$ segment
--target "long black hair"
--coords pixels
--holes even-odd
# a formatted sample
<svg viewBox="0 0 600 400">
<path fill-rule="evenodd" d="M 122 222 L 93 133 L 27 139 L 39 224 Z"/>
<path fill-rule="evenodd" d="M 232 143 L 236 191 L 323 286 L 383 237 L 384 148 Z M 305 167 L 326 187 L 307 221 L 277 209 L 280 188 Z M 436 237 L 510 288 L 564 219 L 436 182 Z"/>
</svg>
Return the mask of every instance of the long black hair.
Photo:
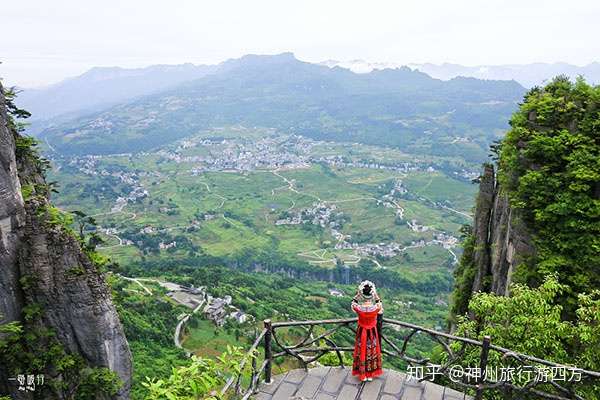
<svg viewBox="0 0 600 400">
<path fill-rule="evenodd" d="M 371 296 L 372 294 L 372 285 L 368 284 L 365 284 L 362 291 L 362 294 L 366 296 Z"/>
</svg>

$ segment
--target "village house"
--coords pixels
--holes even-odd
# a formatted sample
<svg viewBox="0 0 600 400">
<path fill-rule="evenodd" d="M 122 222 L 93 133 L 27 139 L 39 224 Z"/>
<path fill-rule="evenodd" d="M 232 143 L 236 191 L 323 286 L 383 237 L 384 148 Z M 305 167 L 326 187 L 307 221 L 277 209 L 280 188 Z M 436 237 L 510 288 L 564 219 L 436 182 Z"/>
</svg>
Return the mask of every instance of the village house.
<svg viewBox="0 0 600 400">
<path fill-rule="evenodd" d="M 236 311 L 229 314 L 229 318 L 235 319 L 237 323 L 241 324 L 247 321 L 248 319 L 248 315 L 243 312 L 239 310 Z"/>
<path fill-rule="evenodd" d="M 176 247 L 176 241 L 175 241 L 168 243 L 160 242 L 159 245 L 159 249 L 164 250 L 174 247 Z"/>
<path fill-rule="evenodd" d="M 226 318 L 228 314 L 228 309 L 231 304 L 232 300 L 231 296 L 228 295 L 223 298 L 212 298 L 207 306 L 203 310 L 206 317 L 214 322 L 218 326 L 223 326 Z"/>
</svg>

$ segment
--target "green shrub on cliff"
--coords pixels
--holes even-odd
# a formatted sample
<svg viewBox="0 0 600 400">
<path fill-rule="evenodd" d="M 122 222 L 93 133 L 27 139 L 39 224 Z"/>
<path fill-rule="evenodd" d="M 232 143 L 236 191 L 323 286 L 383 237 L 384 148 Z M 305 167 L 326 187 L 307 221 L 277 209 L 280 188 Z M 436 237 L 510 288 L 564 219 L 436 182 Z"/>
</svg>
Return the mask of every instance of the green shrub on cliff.
<svg viewBox="0 0 600 400">
<path fill-rule="evenodd" d="M 569 288 L 559 283 L 555 275 L 549 275 L 538 288 L 531 288 L 521 284 L 514 284 L 511 288 L 511 296 L 507 297 L 486 293 L 476 293 L 470 301 L 469 306 L 473 318 L 460 317 L 456 333 L 461 336 L 482 340 L 484 336 L 491 336 L 493 344 L 521 353 L 541 358 L 561 364 L 572 365 L 589 370 L 600 370 L 600 359 L 598 355 L 600 348 L 600 332 L 597 327 L 600 323 L 600 291 L 596 290 L 587 295 L 579 294 L 575 321 L 566 321 L 560 317 L 564 309 L 557 300 Z M 582 384 L 575 385 L 578 394 L 587 399 L 597 399 L 600 394 L 600 385 Z M 502 358 L 502 354 L 491 350 L 489 365 L 498 368 L 514 365 L 512 358 Z M 464 365 L 479 365 L 480 348 L 470 348 L 464 359 Z M 544 390 L 555 390 L 549 385 L 545 385 Z M 528 382 L 522 381 L 517 385 L 524 385 Z M 459 348 L 456 341 L 455 350 Z"/>
<path fill-rule="evenodd" d="M 147 400 L 194 400 L 198 399 L 211 400 L 216 400 L 220 398 L 219 391 L 225 384 L 228 377 L 241 375 L 245 376 L 244 371 L 239 369 L 239 364 L 244 355 L 240 348 L 228 347 L 227 351 L 215 360 L 193 356 L 190 365 L 173 368 L 170 376 L 166 379 L 149 379 L 143 384 L 148 390 Z M 254 357 L 253 354 L 247 357 Z"/>
<path fill-rule="evenodd" d="M 511 119 L 511 127 L 500 147 L 498 178 L 503 189 L 509 194 L 511 206 L 520 210 L 533 235 L 537 252 L 537 259 L 533 265 L 517 270 L 517 280 L 538 286 L 549 273 L 558 273 L 559 282 L 569 285 L 562 298 L 566 303 L 565 308 L 570 318 L 574 317 L 573 313 L 577 305 L 577 294 L 589 291 L 600 286 L 600 86 L 592 87 L 580 79 L 573 83 L 564 77 L 557 77 L 544 88 L 534 88 L 525 97 L 525 101 Z"/>
<path fill-rule="evenodd" d="M 510 121 L 511 128 L 502 142 L 491 149 L 498 157 L 497 179 L 499 184 L 497 196 L 507 194 L 514 217 L 524 224 L 532 238 L 535 254 L 514 268 L 509 298 L 488 293 L 472 293 L 476 265 L 473 256 L 478 244 L 489 239 L 475 236 L 473 230 L 465 229 L 464 251 L 460 264 L 455 271 L 455 290 L 453 294 L 452 321 L 457 323 L 457 334 L 480 339 L 489 334 L 494 344 L 522 353 L 591 370 L 600 370 L 600 330 L 600 204 L 600 86 L 592 87 L 580 79 L 573 83 L 564 77 L 558 77 L 543 88 L 534 88 L 526 95 L 523 103 Z M 585 398 L 600 398 L 597 386 L 582 389 Z M 479 351 L 467 355 L 467 362 L 478 362 Z M 505 362 L 495 353 L 490 362 L 500 364 Z"/>
</svg>

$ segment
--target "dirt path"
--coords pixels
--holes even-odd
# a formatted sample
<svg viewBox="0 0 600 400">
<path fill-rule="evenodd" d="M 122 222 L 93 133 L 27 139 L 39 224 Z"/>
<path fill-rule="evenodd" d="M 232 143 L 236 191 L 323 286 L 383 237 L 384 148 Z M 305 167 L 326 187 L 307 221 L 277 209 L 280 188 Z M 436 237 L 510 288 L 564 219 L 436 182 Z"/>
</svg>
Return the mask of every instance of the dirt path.
<svg viewBox="0 0 600 400">
<path fill-rule="evenodd" d="M 198 181 L 198 183 L 200 183 L 204 185 L 205 185 L 206 188 L 209 193 L 211 192 L 211 190 L 209 186 L 206 182 L 202 181 Z"/>
<path fill-rule="evenodd" d="M 474 218 L 473 217 L 472 215 L 468 214 L 465 213 L 454 209 L 446 206 L 441 206 L 441 208 L 445 209 L 452 212 L 459 214 L 466 217 L 470 219 Z"/>
<path fill-rule="evenodd" d="M 391 203 L 395 205 L 398 211 L 398 215 L 399 215 L 401 219 L 405 219 L 404 218 L 405 209 L 396 202 L 397 201 L 392 200 Z"/>
<path fill-rule="evenodd" d="M 276 176 L 283 180 L 288 184 L 288 189 L 291 191 L 300 195 L 310 197 L 315 199 L 320 202 L 322 201 L 318 196 L 298 191 L 294 186 L 293 182 L 278 173 L 278 170 L 272 170 L 271 172 Z"/>
<path fill-rule="evenodd" d="M 125 277 L 127 276 L 118 275 L 122 278 L 126 280 L 134 282 L 140 286 L 147 294 L 151 295 L 153 294 L 151 290 L 142 284 L 139 279 L 135 278 Z"/>
<path fill-rule="evenodd" d="M 214 196 L 218 197 L 222 200 L 221 204 L 217 207 L 217 209 L 221 209 L 224 205 L 227 200 L 228 199 L 223 196 L 213 193 Z"/>
<path fill-rule="evenodd" d="M 123 241 L 123 239 L 116 234 L 103 232 L 105 235 L 116 238 L 119 242 L 119 243 L 114 245 L 108 246 L 98 246 L 98 249 L 109 249 L 111 248 L 124 246 Z"/>
</svg>

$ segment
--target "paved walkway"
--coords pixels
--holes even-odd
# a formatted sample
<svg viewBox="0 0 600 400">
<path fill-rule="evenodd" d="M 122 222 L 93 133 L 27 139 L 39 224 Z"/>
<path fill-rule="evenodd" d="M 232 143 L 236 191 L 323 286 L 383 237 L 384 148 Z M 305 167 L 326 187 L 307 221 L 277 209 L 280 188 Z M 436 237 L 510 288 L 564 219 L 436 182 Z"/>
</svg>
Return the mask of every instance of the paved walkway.
<svg viewBox="0 0 600 400">
<path fill-rule="evenodd" d="M 357 378 L 351 375 L 349 368 L 329 367 L 310 368 L 307 373 L 302 369 L 293 370 L 281 375 L 275 376 L 272 383 L 268 385 L 262 384 L 259 388 L 259 393 L 252 398 L 258 400 L 374 400 L 463 400 L 472 398 L 457 391 L 429 382 L 418 382 L 414 380 L 408 380 L 406 375 L 392 370 L 385 370 L 384 374 L 370 382 L 361 383 Z"/>
</svg>

